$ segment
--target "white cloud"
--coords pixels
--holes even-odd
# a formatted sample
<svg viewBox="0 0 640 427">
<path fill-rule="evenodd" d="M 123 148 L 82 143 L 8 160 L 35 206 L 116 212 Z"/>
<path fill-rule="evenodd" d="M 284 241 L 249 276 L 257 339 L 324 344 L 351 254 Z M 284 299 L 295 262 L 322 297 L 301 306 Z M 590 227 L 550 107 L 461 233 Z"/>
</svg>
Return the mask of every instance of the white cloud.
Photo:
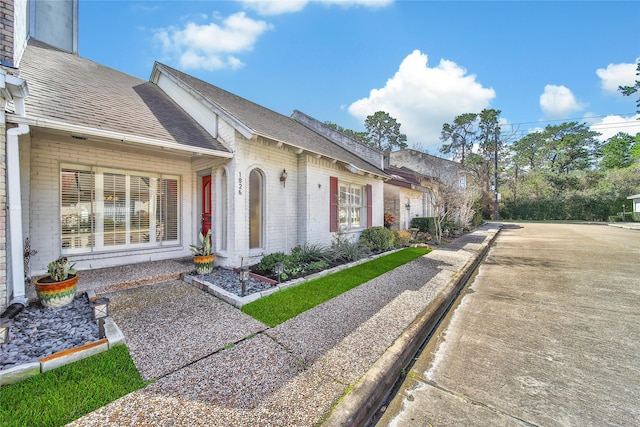
<svg viewBox="0 0 640 427">
<path fill-rule="evenodd" d="M 578 101 L 573 94 L 567 87 L 560 85 L 546 85 L 544 92 L 540 97 L 540 106 L 542 110 L 547 118 L 562 118 L 584 109 L 586 105 Z"/>
<path fill-rule="evenodd" d="M 288 1 L 284 0 L 280 1 L 276 0 L 239 0 L 244 6 L 246 8 L 254 11 L 261 15 L 281 15 L 281 14 L 298 12 L 305 8 L 309 0 L 298 0 Z"/>
<path fill-rule="evenodd" d="M 242 61 L 234 55 L 251 50 L 261 35 L 272 28 L 271 24 L 246 17 L 244 11 L 229 16 L 220 23 L 198 24 L 190 21 L 182 28 L 173 27 L 156 31 L 154 38 L 161 43 L 164 53 L 172 60 L 177 61 L 182 69 L 189 70 L 198 69 L 213 70 L 227 68 L 236 69 L 243 65 Z"/>
<path fill-rule="evenodd" d="M 329 5 L 336 5 L 346 7 L 354 7 L 359 6 L 373 8 L 380 8 L 385 7 L 393 3 L 395 0 L 311 0 L 319 3 L 323 3 Z"/>
<path fill-rule="evenodd" d="M 633 136 L 640 132 L 640 113 L 633 116 L 625 117 L 617 115 L 610 115 L 605 117 L 598 121 L 591 121 L 590 126 L 591 130 L 601 133 L 601 136 L 597 137 L 603 142 L 620 132 L 624 132 Z M 587 121 L 589 123 L 588 118 Z"/>
<path fill-rule="evenodd" d="M 384 7 L 392 3 L 395 0 L 238 0 L 243 4 L 245 8 L 253 10 L 262 15 L 277 15 L 298 12 L 304 9 L 310 2 L 320 3 L 328 5 L 338 5 L 344 7 L 360 6 L 374 8 Z"/>
<path fill-rule="evenodd" d="M 596 69 L 596 73 L 601 80 L 601 85 L 604 92 L 608 94 L 618 94 L 618 86 L 633 86 L 635 79 L 636 67 L 637 67 L 636 63 L 622 63 L 618 64 L 610 64 L 605 68 Z"/>
<path fill-rule="evenodd" d="M 349 113 L 364 122 L 367 116 L 379 111 L 387 112 L 401 123 L 401 132 L 407 135 L 409 147 L 418 143 L 426 147 L 442 144 L 439 139 L 443 123 L 452 122 L 457 115 L 472 112 L 479 112 L 490 105 L 490 101 L 496 96 L 493 88 L 485 88 L 477 82 L 475 75 L 468 75 L 466 70 L 452 61 L 442 59 L 438 65 L 432 68 L 428 67 L 428 56 L 416 50 L 403 60 L 396 74 L 388 80 L 383 88 L 371 90 L 368 97 L 353 102 L 348 108 Z"/>
</svg>

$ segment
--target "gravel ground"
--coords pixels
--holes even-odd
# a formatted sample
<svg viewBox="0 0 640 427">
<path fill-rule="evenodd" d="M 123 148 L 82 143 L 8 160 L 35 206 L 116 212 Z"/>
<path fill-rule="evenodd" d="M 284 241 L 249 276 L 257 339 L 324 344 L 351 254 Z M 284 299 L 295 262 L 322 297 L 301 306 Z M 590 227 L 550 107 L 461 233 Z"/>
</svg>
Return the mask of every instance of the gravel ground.
<svg viewBox="0 0 640 427">
<path fill-rule="evenodd" d="M 55 308 L 46 308 L 37 302 L 31 303 L 16 315 L 10 328 L 9 344 L 0 346 L 0 370 L 8 369 L 21 364 L 36 362 L 40 359 L 60 351 L 73 348 L 99 339 L 98 326 L 94 320 L 87 296 L 83 293 L 77 295 L 71 303 L 63 307 Z"/>
<path fill-rule="evenodd" d="M 109 296 L 120 305 L 113 307 L 114 318 L 125 334 L 135 362 L 147 378 L 161 378 L 147 387 L 124 397 L 74 422 L 72 426 L 133 426 L 143 425 L 178 426 L 313 426 L 318 424 L 335 403 L 370 367 L 474 254 L 476 243 L 486 238 L 486 232 L 479 237 L 469 235 L 468 246 L 463 241 L 467 236 L 457 239 L 458 249 L 439 250 L 371 281 L 274 328 L 269 329 L 206 293 L 176 282 L 147 286 L 148 292 L 127 298 L 128 291 Z M 177 329 L 172 340 L 164 340 L 155 330 L 154 322 L 174 319 Z M 201 349 L 189 357 L 183 356 L 185 343 Z"/>
<path fill-rule="evenodd" d="M 309 362 L 313 362 L 374 315 L 386 305 L 406 291 L 420 289 L 437 273 L 438 267 L 426 259 L 421 258 L 409 264 L 404 265 L 349 291 L 287 321 L 268 331 L 269 335 L 287 347 L 296 350 L 298 356 Z M 310 324 L 315 326 L 309 329 Z"/>
<path fill-rule="evenodd" d="M 170 281 L 104 294 L 111 299 L 110 307 L 111 316 L 123 332 L 132 357 L 144 380 L 159 378 L 241 340 L 266 328 L 263 324 L 243 314 L 239 310 L 196 288 L 181 281 Z"/>
<path fill-rule="evenodd" d="M 212 273 L 203 275 L 192 275 L 202 281 L 208 282 L 214 285 L 238 296 L 242 296 L 242 283 L 238 273 L 234 272 L 233 270 L 216 267 Z M 249 278 L 245 283 L 246 296 L 248 295 L 268 289 L 274 286 L 269 283 L 257 279 L 249 276 Z"/>
</svg>

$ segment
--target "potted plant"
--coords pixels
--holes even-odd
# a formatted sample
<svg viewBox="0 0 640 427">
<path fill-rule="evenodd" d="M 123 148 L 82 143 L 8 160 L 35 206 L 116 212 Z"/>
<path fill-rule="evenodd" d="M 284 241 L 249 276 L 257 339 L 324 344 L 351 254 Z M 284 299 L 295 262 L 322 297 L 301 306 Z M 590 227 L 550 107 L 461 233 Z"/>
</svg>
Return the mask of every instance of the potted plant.
<svg viewBox="0 0 640 427">
<path fill-rule="evenodd" d="M 37 296 L 44 307 L 52 308 L 56 308 L 64 306 L 72 302 L 75 296 L 78 278 L 78 274 L 74 267 L 75 264 L 71 264 L 66 257 L 61 257 L 56 260 L 48 263 L 48 275 L 41 277 L 34 282 Z"/>
<path fill-rule="evenodd" d="M 194 255 L 194 262 L 197 274 L 208 274 L 212 272 L 214 267 L 215 256 L 212 252 L 211 233 L 210 229 L 205 236 L 200 231 L 198 239 L 198 245 L 190 245 L 190 249 Z"/>
</svg>

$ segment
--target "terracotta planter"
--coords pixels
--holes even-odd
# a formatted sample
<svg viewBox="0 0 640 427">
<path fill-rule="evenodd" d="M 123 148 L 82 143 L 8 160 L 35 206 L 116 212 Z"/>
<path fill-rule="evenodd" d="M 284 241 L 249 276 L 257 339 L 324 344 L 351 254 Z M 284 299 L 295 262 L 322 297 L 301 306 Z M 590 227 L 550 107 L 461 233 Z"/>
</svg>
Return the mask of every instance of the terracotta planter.
<svg viewBox="0 0 640 427">
<path fill-rule="evenodd" d="M 194 262 L 197 274 L 203 275 L 204 274 L 208 274 L 212 272 L 214 268 L 215 255 L 206 255 L 202 256 L 194 256 Z"/>
<path fill-rule="evenodd" d="M 44 307 L 53 308 L 58 308 L 66 305 L 72 302 L 75 296 L 78 278 L 78 274 L 68 276 L 68 279 L 60 282 L 53 282 L 50 276 L 46 276 L 38 279 L 34 282 L 37 295 L 40 301 Z"/>
</svg>

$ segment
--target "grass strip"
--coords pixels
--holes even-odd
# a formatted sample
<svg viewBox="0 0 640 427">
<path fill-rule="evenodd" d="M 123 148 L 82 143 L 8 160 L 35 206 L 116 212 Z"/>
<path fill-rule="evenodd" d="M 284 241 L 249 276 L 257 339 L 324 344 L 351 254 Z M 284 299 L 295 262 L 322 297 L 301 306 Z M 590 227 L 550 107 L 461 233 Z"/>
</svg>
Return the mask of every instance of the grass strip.
<svg viewBox="0 0 640 427">
<path fill-rule="evenodd" d="M 347 291 L 428 253 L 432 249 L 410 247 L 402 250 L 335 273 L 327 276 L 305 282 L 297 286 L 285 289 L 250 303 L 242 307 L 242 311 L 269 326 L 273 327 Z"/>
<path fill-rule="evenodd" d="M 4 427 L 23 427 L 32 426 L 43 427 L 64 425 L 129 393 L 147 385 L 141 378 L 130 356 L 126 346 L 120 345 L 106 351 L 13 384 L 0 387 L 0 425 Z"/>
</svg>

